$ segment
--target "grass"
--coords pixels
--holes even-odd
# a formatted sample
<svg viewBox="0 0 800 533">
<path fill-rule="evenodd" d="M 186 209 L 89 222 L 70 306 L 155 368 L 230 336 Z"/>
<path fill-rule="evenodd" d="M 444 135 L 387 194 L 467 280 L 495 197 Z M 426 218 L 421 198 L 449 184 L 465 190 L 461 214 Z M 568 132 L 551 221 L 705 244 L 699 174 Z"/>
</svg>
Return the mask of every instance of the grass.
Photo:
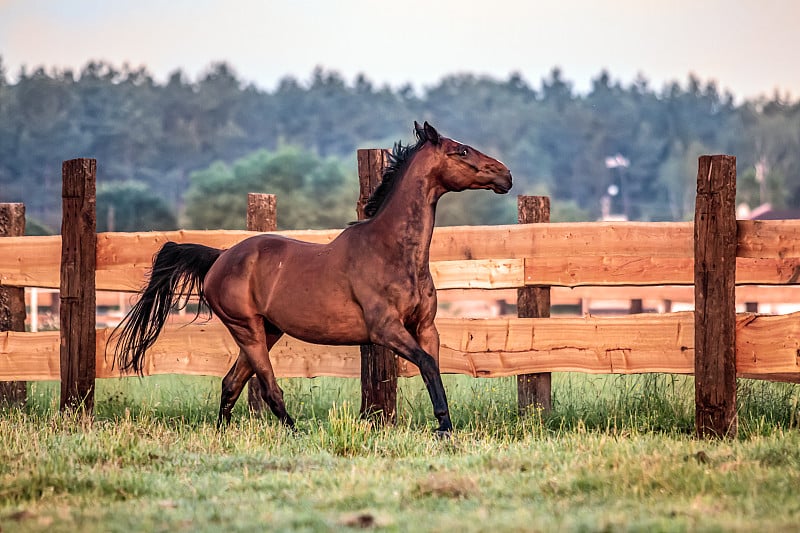
<svg viewBox="0 0 800 533">
<path fill-rule="evenodd" d="M 516 412 L 514 379 L 444 378 L 457 431 L 452 439 L 436 439 L 429 400 L 420 379 L 400 380 L 398 425 L 384 429 L 358 418 L 359 382 L 341 379 L 283 380 L 287 403 L 299 424 L 296 434 L 283 429 L 272 416 L 253 418 L 240 400 L 231 426 L 222 433 L 215 429 L 219 379 L 176 376 L 99 381 L 94 419 L 58 414 L 56 383 L 32 383 L 26 409 L 0 411 L 0 530 L 7 531 L 333 531 L 367 528 L 390 531 L 664 531 L 795 530 L 800 522 L 800 432 L 798 428 L 799 386 L 742 381 L 739 388 L 740 430 L 737 440 L 704 442 L 693 439 L 693 381 L 689 376 L 614 376 L 554 375 L 554 411 L 520 418 Z"/>
</svg>

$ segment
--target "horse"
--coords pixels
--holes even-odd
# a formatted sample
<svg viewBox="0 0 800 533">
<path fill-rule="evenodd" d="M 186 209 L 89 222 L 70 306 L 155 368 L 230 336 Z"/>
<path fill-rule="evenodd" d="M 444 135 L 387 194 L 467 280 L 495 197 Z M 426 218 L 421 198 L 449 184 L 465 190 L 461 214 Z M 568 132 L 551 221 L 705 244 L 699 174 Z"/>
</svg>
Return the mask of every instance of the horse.
<svg viewBox="0 0 800 533">
<path fill-rule="evenodd" d="M 270 361 L 269 351 L 284 333 L 310 343 L 334 345 L 361 345 L 370 343 L 386 347 L 418 367 L 430 397 L 440 434 L 449 434 L 453 428 L 438 364 L 439 336 L 434 321 L 437 309 L 436 292 L 429 268 L 429 252 L 438 200 L 447 192 L 484 188 L 503 195 L 512 187 L 512 174 L 504 164 L 465 144 L 440 135 L 427 121 L 421 127 L 415 120 L 416 145 L 394 144 L 380 183 L 365 205 L 366 220 L 351 224 L 328 244 L 308 243 L 272 234 L 258 234 L 224 250 L 197 244 L 166 242 L 155 256 L 147 285 L 140 291 L 140 298 L 116 329 L 115 361 L 123 372 L 142 375 L 145 352 L 154 344 L 172 309 L 185 304 L 190 294 L 199 295 L 199 310 L 217 315 L 239 346 L 239 356 L 223 380 L 217 424 L 221 427 L 230 422 L 231 412 L 247 381 L 255 374 L 262 384 L 263 399 L 281 422 L 293 429 L 294 421 L 288 413 Z"/>
</svg>

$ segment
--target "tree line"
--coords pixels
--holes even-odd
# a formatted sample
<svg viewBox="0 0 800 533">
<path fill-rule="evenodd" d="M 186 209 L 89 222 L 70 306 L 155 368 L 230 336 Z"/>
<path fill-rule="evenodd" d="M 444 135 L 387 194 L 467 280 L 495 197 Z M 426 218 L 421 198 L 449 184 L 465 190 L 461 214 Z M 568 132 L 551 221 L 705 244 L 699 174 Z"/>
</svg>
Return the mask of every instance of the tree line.
<svg viewBox="0 0 800 533">
<path fill-rule="evenodd" d="M 501 79 L 470 74 L 451 75 L 426 88 L 376 86 L 364 74 L 349 83 L 337 72 L 317 67 L 306 81 L 287 76 L 271 91 L 242 82 L 227 63 L 216 64 L 194 81 L 178 70 L 161 84 L 145 69 L 92 61 L 79 71 L 23 69 L 11 80 L 0 58 L 0 201 L 24 201 L 32 227 L 57 228 L 60 222 L 60 162 L 77 156 L 98 159 L 98 229 L 124 231 L 159 229 L 244 227 L 246 191 L 278 193 L 280 228 L 338 227 L 355 218 L 356 187 L 355 149 L 390 146 L 397 141 L 412 142 L 412 120 L 428 120 L 442 132 L 503 160 L 514 173 L 516 194 L 549 194 L 553 200 L 553 220 L 595 220 L 605 210 L 636 220 L 686 220 L 693 215 L 697 157 L 704 153 L 729 153 L 737 156 L 739 201 L 754 207 L 766 201 L 776 207 L 800 207 L 800 103 L 773 97 L 736 103 L 732 95 L 695 76 L 654 89 L 643 76 L 626 85 L 601 70 L 585 94 L 577 93 L 556 67 L 535 87 L 517 73 Z M 439 224 L 514 223 L 516 210 L 513 197 L 497 198 L 481 190 L 443 198 Z"/>
</svg>

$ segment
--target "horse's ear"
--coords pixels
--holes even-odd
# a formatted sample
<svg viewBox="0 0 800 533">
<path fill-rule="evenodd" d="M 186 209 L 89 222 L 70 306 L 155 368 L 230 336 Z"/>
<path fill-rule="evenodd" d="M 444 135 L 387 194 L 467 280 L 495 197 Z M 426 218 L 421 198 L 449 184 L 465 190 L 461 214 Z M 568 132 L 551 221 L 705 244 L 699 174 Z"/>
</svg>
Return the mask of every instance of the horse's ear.
<svg viewBox="0 0 800 533">
<path fill-rule="evenodd" d="M 423 127 L 425 135 L 430 142 L 435 145 L 438 145 L 440 141 L 439 135 L 435 128 L 425 121 Z"/>
<path fill-rule="evenodd" d="M 414 124 L 414 128 L 416 136 L 420 139 L 424 139 L 425 137 L 425 133 L 423 128 L 415 119 Z"/>
</svg>

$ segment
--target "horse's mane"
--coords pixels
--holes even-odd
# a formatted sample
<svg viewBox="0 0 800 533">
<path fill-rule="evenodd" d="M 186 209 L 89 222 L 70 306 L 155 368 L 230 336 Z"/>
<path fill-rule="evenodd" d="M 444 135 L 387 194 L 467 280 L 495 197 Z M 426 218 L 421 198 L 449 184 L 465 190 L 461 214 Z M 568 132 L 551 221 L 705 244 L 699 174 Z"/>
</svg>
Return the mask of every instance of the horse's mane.
<svg viewBox="0 0 800 533">
<path fill-rule="evenodd" d="M 364 213 L 366 217 L 371 218 L 377 213 L 385 201 L 397 180 L 397 178 L 403 174 L 409 161 L 412 157 L 428 139 L 423 129 L 416 129 L 417 142 L 413 145 L 404 145 L 399 141 L 394 144 L 392 151 L 388 156 L 388 164 L 384 169 L 382 175 L 382 181 L 370 196 L 364 208 Z"/>
</svg>

